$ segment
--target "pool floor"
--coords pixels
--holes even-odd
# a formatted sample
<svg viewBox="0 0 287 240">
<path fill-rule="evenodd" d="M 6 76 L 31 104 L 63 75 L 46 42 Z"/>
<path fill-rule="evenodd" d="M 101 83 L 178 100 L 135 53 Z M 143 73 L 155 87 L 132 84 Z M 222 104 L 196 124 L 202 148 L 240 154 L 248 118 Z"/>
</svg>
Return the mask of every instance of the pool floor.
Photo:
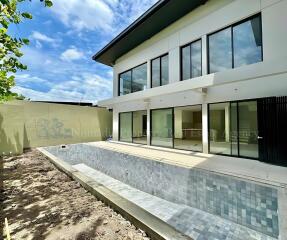
<svg viewBox="0 0 287 240">
<path fill-rule="evenodd" d="M 125 198 L 166 222 L 181 232 L 191 237 L 195 240 L 203 240 L 207 239 L 218 240 L 274 240 L 276 239 L 243 226 L 224 219 L 222 218 L 194 208 L 185 205 L 173 203 L 157 197 L 139 190 L 121 182 L 86 165 L 82 163 L 73 165 L 72 166 L 77 170 Z"/>
</svg>

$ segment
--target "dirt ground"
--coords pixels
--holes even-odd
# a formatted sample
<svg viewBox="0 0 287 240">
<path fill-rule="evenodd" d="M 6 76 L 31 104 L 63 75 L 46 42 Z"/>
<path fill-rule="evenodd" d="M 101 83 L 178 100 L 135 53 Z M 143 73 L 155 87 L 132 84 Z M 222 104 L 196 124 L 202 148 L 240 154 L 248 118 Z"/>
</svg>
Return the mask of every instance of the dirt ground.
<svg viewBox="0 0 287 240">
<path fill-rule="evenodd" d="M 103 202 L 99 201 L 76 182 L 58 170 L 40 153 L 36 150 L 31 150 L 20 156 L 7 158 L 2 159 L 2 168 L 0 177 L 4 180 L 4 187 L 0 188 L 1 218 L 3 224 L 3 216 L 8 218 L 13 240 L 26 239 L 40 240 L 45 239 L 56 240 L 65 239 L 88 240 L 92 239 L 111 240 L 115 239 L 134 240 L 147 240 L 149 239 L 144 232 L 134 226 L 128 221 L 108 207 Z"/>
</svg>

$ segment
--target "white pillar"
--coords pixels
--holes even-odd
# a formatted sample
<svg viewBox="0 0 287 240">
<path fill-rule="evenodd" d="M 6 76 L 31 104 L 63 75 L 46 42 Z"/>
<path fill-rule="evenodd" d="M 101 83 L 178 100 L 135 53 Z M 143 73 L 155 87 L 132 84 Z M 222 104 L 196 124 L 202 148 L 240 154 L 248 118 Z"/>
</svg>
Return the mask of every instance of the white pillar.
<svg viewBox="0 0 287 240">
<path fill-rule="evenodd" d="M 225 141 L 228 142 L 230 141 L 230 112 L 229 103 L 225 108 Z"/>
<path fill-rule="evenodd" d="M 208 105 L 205 103 L 203 103 L 202 106 L 202 139 L 203 149 L 203 153 L 208 153 L 209 146 L 208 135 Z"/>
</svg>

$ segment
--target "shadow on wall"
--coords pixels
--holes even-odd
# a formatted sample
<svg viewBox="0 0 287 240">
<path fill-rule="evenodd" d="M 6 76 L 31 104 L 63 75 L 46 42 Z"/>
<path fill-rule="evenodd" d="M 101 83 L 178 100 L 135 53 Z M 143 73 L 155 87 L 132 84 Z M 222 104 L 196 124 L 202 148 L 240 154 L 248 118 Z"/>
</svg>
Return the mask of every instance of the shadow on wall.
<svg viewBox="0 0 287 240">
<path fill-rule="evenodd" d="M 12 140 L 11 137 L 13 136 L 7 136 L 5 129 L 3 125 L 4 121 L 4 119 L 1 113 L 0 114 L 0 156 L 11 155 L 11 154 L 20 153 L 22 152 L 22 142 L 23 142 L 20 138 L 19 132 L 14 133 L 13 138 Z"/>
</svg>

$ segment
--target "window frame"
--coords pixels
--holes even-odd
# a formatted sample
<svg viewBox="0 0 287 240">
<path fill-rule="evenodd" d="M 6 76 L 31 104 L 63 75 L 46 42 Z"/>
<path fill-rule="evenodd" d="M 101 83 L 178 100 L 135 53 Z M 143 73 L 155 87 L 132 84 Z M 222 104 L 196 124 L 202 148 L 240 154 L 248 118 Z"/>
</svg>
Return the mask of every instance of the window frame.
<svg viewBox="0 0 287 240">
<path fill-rule="evenodd" d="M 191 45 L 199 41 L 200 41 L 201 51 L 201 73 L 198 77 L 202 76 L 203 72 L 203 59 L 202 46 L 203 46 L 202 42 L 202 38 L 197 38 L 199 39 L 193 40 L 193 41 L 181 46 L 180 49 L 180 81 L 184 81 L 189 79 L 196 78 L 192 76 L 192 56 Z M 187 47 L 188 45 L 190 48 L 190 57 L 189 55 L 190 61 L 190 78 L 186 79 L 183 79 L 183 54 L 182 52 L 183 48 Z"/>
<path fill-rule="evenodd" d="M 131 111 L 119 112 L 118 115 L 118 141 L 126 143 L 134 143 L 140 145 L 146 145 L 148 144 L 135 143 L 134 141 L 133 132 L 134 134 L 133 129 L 134 123 L 133 118 L 134 112 L 146 111 L 147 114 L 147 110 L 143 109 L 144 110 Z M 121 137 L 121 130 L 120 132 L 121 126 L 120 115 L 125 113 L 131 113 L 131 131 L 132 135 L 131 137 L 131 141 L 127 141 L 121 140 L 120 135 Z M 148 136 L 145 138 L 147 138 L 146 141 L 147 142 L 148 142 Z M 145 115 L 148 116 L 148 114 Z"/>
<path fill-rule="evenodd" d="M 258 62 L 262 62 L 264 61 L 263 48 L 263 41 L 262 22 L 262 16 L 261 12 L 260 12 L 253 15 L 243 19 L 235 23 L 229 25 L 225 27 L 215 31 L 208 34 L 207 35 L 207 58 L 207 74 L 212 74 L 210 71 L 210 46 L 209 42 L 210 40 L 210 36 L 220 32 L 229 28 L 231 29 L 231 41 L 232 59 L 232 67 L 229 69 L 235 69 L 234 64 L 234 33 L 233 29 L 237 26 L 254 18 L 259 17 L 260 27 L 260 33 L 262 46 L 261 47 L 261 61 Z"/>
<path fill-rule="evenodd" d="M 212 154 L 222 156 L 226 156 L 244 159 L 259 160 L 259 155 L 258 158 L 249 157 L 240 155 L 240 147 L 238 143 L 239 143 L 239 136 L 237 133 L 237 151 L 238 151 L 236 155 L 232 155 L 232 150 L 230 154 L 216 153 L 212 152 L 210 148 L 210 105 L 224 103 L 228 103 L 229 105 L 229 109 L 231 109 L 231 105 L 232 103 L 236 103 L 237 119 L 237 132 L 238 134 L 239 124 L 239 111 L 238 104 L 241 102 L 249 102 L 256 101 L 258 107 L 258 102 L 260 98 L 255 98 L 251 99 L 244 99 L 228 101 L 224 101 L 208 103 L 207 105 L 208 115 L 207 113 L 208 125 L 208 154 Z M 232 149 L 232 143 L 231 141 L 230 144 L 230 149 Z M 231 123 L 231 115 L 230 113 L 229 120 Z M 257 117 L 257 124 L 259 120 Z M 259 154 L 259 149 L 258 152 Z"/>
<path fill-rule="evenodd" d="M 155 58 L 151 59 L 150 63 L 150 67 L 151 75 L 150 74 L 151 80 L 151 88 L 156 88 L 154 87 L 153 86 L 153 64 L 152 66 L 153 61 L 159 59 L 160 62 L 159 67 L 160 65 L 159 72 L 160 74 L 159 75 L 160 85 L 155 87 L 165 86 L 163 85 L 162 84 L 162 58 L 166 56 L 168 56 L 168 65 L 169 63 L 169 53 L 164 53 L 166 54 L 163 54 Z M 169 71 L 168 72 L 168 83 L 169 81 Z M 164 84 L 167 85 L 169 84 Z M 169 66 L 168 69 L 169 70 Z"/>
<path fill-rule="evenodd" d="M 142 63 L 131 68 L 118 74 L 118 96 L 124 96 L 129 94 L 134 93 L 132 85 L 133 79 L 133 70 L 136 68 L 146 64 L 147 66 L 147 62 L 143 62 L 145 63 Z M 131 73 L 131 90 L 130 88 L 131 92 L 130 93 L 122 95 L 120 95 L 120 83 L 121 75 L 130 71 Z M 148 67 L 147 69 L 147 76 L 148 76 Z M 148 77 L 147 77 L 147 81 L 148 81 Z M 143 91 L 142 89 L 141 91 Z M 138 90 L 137 92 L 139 92 Z M 146 84 L 147 86 L 147 83 Z"/>
</svg>

